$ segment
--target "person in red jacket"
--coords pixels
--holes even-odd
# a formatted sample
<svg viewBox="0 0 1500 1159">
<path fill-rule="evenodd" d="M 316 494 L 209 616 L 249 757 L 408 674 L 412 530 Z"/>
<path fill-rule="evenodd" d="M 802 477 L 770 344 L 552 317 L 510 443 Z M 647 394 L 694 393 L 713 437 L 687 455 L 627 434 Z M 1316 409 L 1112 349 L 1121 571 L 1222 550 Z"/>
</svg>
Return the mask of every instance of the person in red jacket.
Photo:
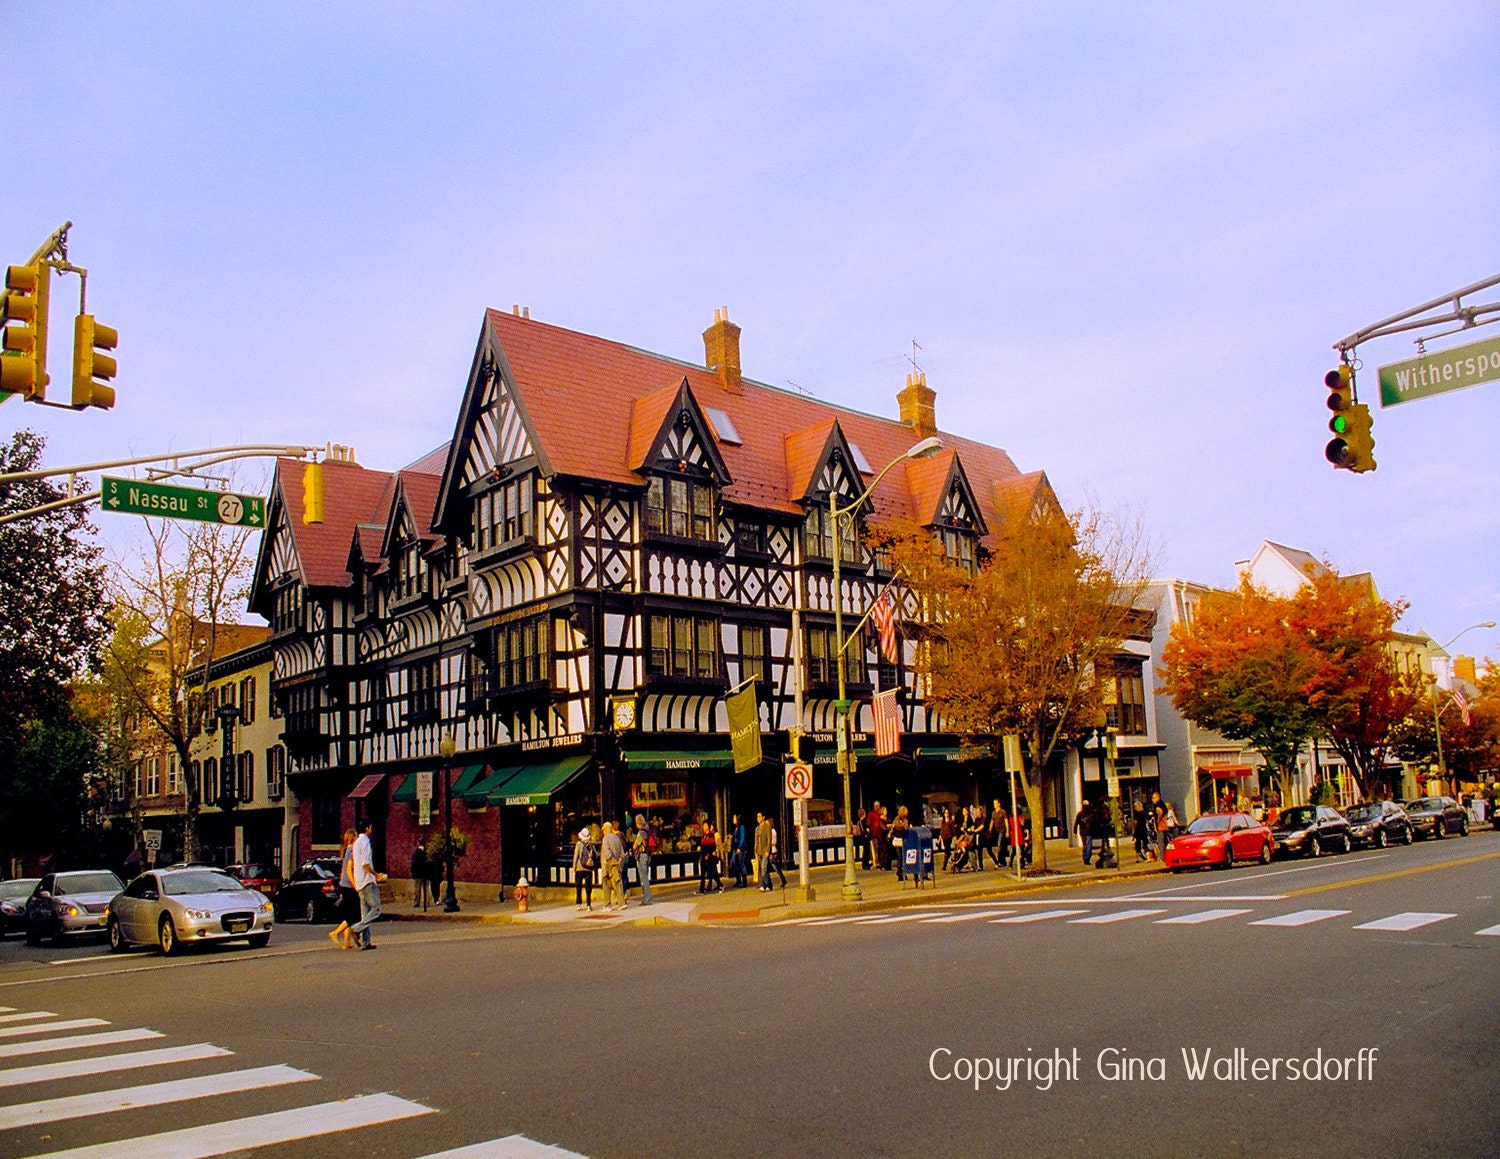
<svg viewBox="0 0 1500 1159">
<path fill-rule="evenodd" d="M 866 816 L 866 832 L 869 845 L 872 847 L 876 866 L 881 869 L 886 869 L 885 848 L 886 837 L 884 813 L 879 802 L 875 801 Z M 869 861 L 864 863 L 863 868 L 870 869 Z"/>
</svg>

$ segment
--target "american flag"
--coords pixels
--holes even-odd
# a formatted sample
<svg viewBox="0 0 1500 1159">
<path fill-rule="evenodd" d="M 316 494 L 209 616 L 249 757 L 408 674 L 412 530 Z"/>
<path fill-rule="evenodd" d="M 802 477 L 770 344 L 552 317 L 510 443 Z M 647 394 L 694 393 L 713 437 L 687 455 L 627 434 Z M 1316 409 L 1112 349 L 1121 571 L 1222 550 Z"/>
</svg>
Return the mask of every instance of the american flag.
<svg viewBox="0 0 1500 1159">
<path fill-rule="evenodd" d="M 1452 699 L 1458 708 L 1465 726 L 1469 726 L 1471 722 L 1470 706 L 1466 698 L 1461 690 L 1454 690 L 1452 694 Z"/>
<path fill-rule="evenodd" d="M 900 750 L 900 731 L 899 710 L 896 698 L 899 690 L 895 688 L 875 694 L 872 699 L 872 712 L 874 724 L 874 747 L 877 758 L 898 754 Z"/>
<path fill-rule="evenodd" d="M 898 664 L 897 641 L 895 620 L 896 616 L 895 601 L 890 591 L 886 590 L 881 594 L 872 607 L 871 616 L 878 630 L 881 653 L 890 665 Z"/>
</svg>

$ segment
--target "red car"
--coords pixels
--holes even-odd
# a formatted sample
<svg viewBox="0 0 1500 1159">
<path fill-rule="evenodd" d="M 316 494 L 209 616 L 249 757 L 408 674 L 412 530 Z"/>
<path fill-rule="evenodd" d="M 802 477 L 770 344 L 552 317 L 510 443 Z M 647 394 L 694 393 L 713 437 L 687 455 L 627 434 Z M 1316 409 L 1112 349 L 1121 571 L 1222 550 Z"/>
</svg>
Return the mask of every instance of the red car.
<svg viewBox="0 0 1500 1159">
<path fill-rule="evenodd" d="M 1183 834 L 1169 841 L 1165 854 L 1165 865 L 1174 872 L 1201 866 L 1231 867 L 1238 861 L 1258 861 L 1262 864 L 1270 864 L 1275 845 L 1271 831 L 1248 814 L 1241 812 L 1204 814 L 1194 820 Z"/>
<path fill-rule="evenodd" d="M 233 876 L 248 888 L 258 890 L 268 898 L 273 898 L 282 885 L 282 876 L 279 868 L 274 865 L 265 863 L 245 863 L 228 865 L 224 871 Z"/>
</svg>

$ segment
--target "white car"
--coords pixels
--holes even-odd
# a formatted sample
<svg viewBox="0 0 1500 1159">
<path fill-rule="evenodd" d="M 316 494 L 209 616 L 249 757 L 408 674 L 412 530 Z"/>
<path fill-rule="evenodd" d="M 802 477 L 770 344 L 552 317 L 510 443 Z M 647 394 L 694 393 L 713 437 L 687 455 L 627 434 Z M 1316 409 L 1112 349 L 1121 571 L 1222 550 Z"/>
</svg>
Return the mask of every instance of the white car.
<svg viewBox="0 0 1500 1159">
<path fill-rule="evenodd" d="M 198 867 L 150 871 L 136 878 L 108 904 L 107 929 L 111 951 L 121 951 L 135 945 L 156 944 L 164 954 L 174 954 L 187 945 L 242 938 L 253 948 L 268 945 L 273 927 L 272 903 L 260 892 L 243 886 L 238 880 L 216 869 Z"/>
</svg>

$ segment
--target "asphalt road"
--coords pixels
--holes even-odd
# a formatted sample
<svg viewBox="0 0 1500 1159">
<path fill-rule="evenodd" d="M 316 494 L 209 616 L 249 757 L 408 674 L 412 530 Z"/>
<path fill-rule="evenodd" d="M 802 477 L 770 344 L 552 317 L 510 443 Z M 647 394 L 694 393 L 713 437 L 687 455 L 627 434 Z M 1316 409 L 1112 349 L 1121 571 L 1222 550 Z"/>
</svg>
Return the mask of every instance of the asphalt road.
<svg viewBox="0 0 1500 1159">
<path fill-rule="evenodd" d="M 514 1135 L 592 1157 L 904 1155 L 1164 1155 L 1500 1155 L 1500 833 L 1464 839 L 1320 860 L 1035 892 L 1002 900 L 901 909 L 852 919 L 730 928 L 539 928 L 384 924 L 376 953 L 335 953 L 319 928 L 283 924 L 266 951 L 224 948 L 168 960 L 149 950 L 115 957 L 96 945 L 58 949 L 0 945 L 0 1019 L 49 1011 L 61 1020 L 102 1019 L 109 1025 L 42 1031 L 49 1019 L 0 1020 L 0 1156 L 25 1156 L 114 1144 L 86 1155 L 220 1154 L 262 1137 L 308 1136 L 255 1151 L 256 1156 L 414 1157 L 501 1139 L 471 1156 L 550 1155 Z M 21 1066 L 91 1067 L 136 1051 L 195 1048 L 234 1053 L 70 1077 Z M 36 1052 L 50 1038 L 150 1030 L 161 1037 Z M 1211 1051 L 1245 1077 L 1191 1079 L 1184 1053 Z M 153 1088 L 118 1101 L 176 1100 L 101 1113 L 91 1095 L 144 1084 Z M 1323 1058 L 1321 1077 L 1301 1077 L 1308 1059 Z M 150 1136 L 187 1130 L 171 1144 Z"/>
</svg>

